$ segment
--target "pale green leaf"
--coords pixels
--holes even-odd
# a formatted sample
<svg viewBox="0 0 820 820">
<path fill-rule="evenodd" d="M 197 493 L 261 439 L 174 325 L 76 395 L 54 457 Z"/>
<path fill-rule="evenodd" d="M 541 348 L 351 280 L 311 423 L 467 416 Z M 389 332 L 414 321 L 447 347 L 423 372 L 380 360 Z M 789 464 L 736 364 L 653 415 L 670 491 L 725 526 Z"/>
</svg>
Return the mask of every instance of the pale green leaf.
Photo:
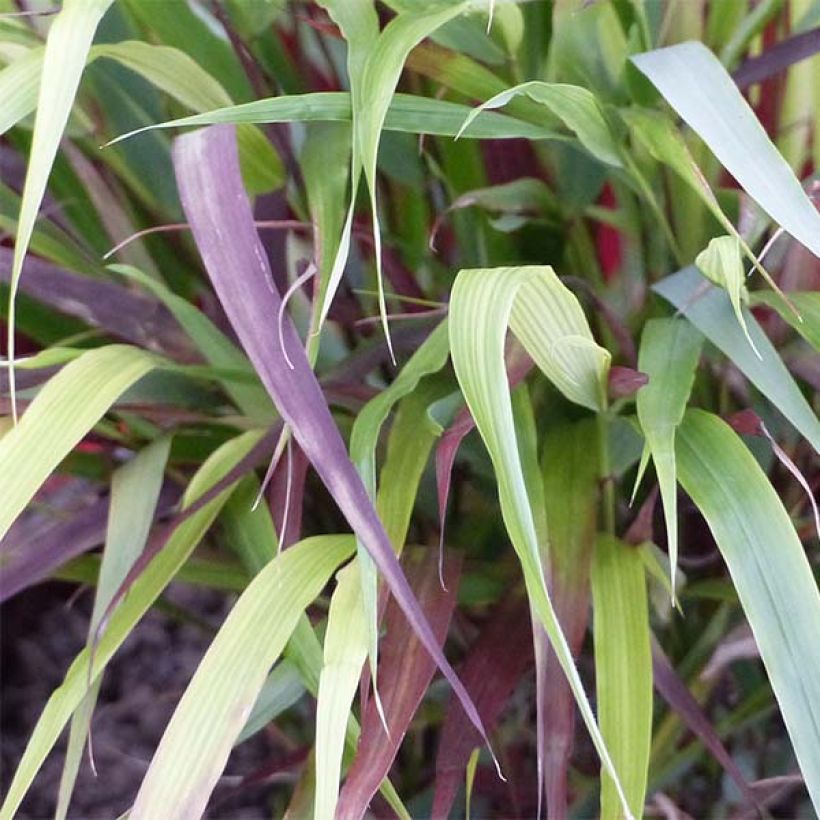
<svg viewBox="0 0 820 820">
<path fill-rule="evenodd" d="M 613 536 L 601 535 L 596 545 L 591 576 L 594 618 L 594 647 L 598 711 L 601 729 L 621 779 L 632 814 L 636 817 L 642 816 L 647 784 L 652 728 L 653 698 L 653 679 L 646 583 L 643 560 L 639 550 L 622 542 Z M 620 818 L 622 814 L 617 790 L 610 776 L 603 771 L 601 793 L 601 818 L 607 820 Z"/>
<path fill-rule="evenodd" d="M 316 777 L 314 817 L 318 820 L 333 820 L 338 799 L 345 734 L 352 701 L 355 695 L 364 662 L 367 657 L 369 631 L 362 593 L 359 561 L 354 561 L 337 573 L 337 585 L 331 600 L 324 646 L 324 660 L 320 680 L 317 708 L 315 753 Z"/>
<path fill-rule="evenodd" d="M 674 584 L 678 555 L 677 490 L 674 442 L 676 429 L 682 420 L 691 391 L 702 346 L 702 335 L 685 319 L 654 319 L 645 324 L 642 334 L 638 366 L 649 378 L 649 382 L 637 392 L 637 409 L 638 419 L 646 441 L 646 453 L 651 454 L 658 480 L 666 524 L 668 548 L 671 568 L 672 598 L 675 599 Z M 639 480 L 644 469 L 639 468 Z"/>
<path fill-rule="evenodd" d="M 474 110 L 466 105 L 398 92 L 393 96 L 384 121 L 384 130 L 402 133 L 454 136 L 460 134 L 461 138 L 494 139 L 520 138 L 565 141 L 569 138 L 545 127 L 508 116 L 484 111 L 461 133 L 465 118 Z M 344 92 L 313 92 L 299 95 L 288 95 L 246 103 L 151 125 L 122 134 L 108 144 L 112 144 L 150 130 L 180 127 L 192 127 L 223 123 L 253 124 L 289 122 L 316 122 L 329 121 L 350 122 L 352 118 L 351 94 Z"/>
<path fill-rule="evenodd" d="M 43 50 L 38 48 L 30 50 L 6 66 L 0 73 L 0 98 L 2 102 L 0 109 L 0 134 L 4 134 L 10 128 L 34 111 L 42 66 Z"/>
<path fill-rule="evenodd" d="M 130 815 L 135 820 L 159 817 L 183 820 L 201 815 L 226 763 L 234 742 L 241 731 L 272 665 L 281 653 L 303 611 L 321 591 L 334 569 L 354 552 L 354 539 L 349 536 L 319 536 L 304 540 L 281 553 L 257 575 L 239 599 L 213 641 L 176 709 L 150 765 Z"/>
<path fill-rule="evenodd" d="M 791 376 L 775 349 L 752 315 L 743 308 L 747 327 L 760 357 L 755 355 L 734 318 L 729 298 L 725 292 L 706 283 L 694 267 L 689 267 L 658 282 L 653 289 L 670 302 L 740 369 L 747 377 L 820 453 L 820 422 Z"/>
<path fill-rule="evenodd" d="M 609 354 L 595 344 L 579 304 L 548 267 L 509 268 L 461 270 L 455 282 L 451 298 L 449 320 L 451 354 L 458 381 L 492 461 L 498 484 L 502 515 L 511 540 L 521 562 L 531 606 L 545 628 L 605 769 L 619 781 L 547 592 L 536 529 L 518 448 L 504 360 L 505 341 L 508 325 L 549 378 L 572 399 L 597 410 L 603 406 L 603 380 L 608 372 Z M 565 339 L 580 340 L 584 344 L 560 345 Z M 625 795 L 621 794 L 623 810 L 629 814 Z"/>
<path fill-rule="evenodd" d="M 635 135 L 657 161 L 666 165 L 692 189 L 727 233 L 736 239 L 744 253 L 771 287 L 782 296 L 782 291 L 722 209 L 709 183 L 692 156 L 686 143 L 682 136 L 668 117 L 656 112 L 633 107 L 622 111 L 621 114 Z"/>
<path fill-rule="evenodd" d="M 15 301 L 24 259 L 27 252 L 53 163 L 74 101 L 91 43 L 100 20 L 114 0 L 65 0 L 61 10 L 54 19 L 49 30 L 43 61 L 36 115 L 28 166 L 19 215 L 9 287 L 9 306 L 7 324 L 7 347 L 10 364 L 9 377 L 13 417 L 17 416 L 14 370 L 15 348 Z"/>
<path fill-rule="evenodd" d="M 61 686 L 52 693 L 34 729 L 0 810 L 0 820 L 12 820 L 31 783 L 46 757 L 56 743 L 66 724 L 104 668 L 138 622 L 177 573 L 211 525 L 231 491 L 225 490 L 200 508 L 178 526 L 162 549 L 135 581 L 128 594 L 113 614 L 96 648 L 93 659 L 93 669 L 89 670 L 90 653 L 86 647 L 71 665 Z M 191 481 L 183 499 L 183 507 L 189 506 L 227 474 L 260 441 L 262 431 L 251 431 L 227 442 L 207 459 Z"/>
<path fill-rule="evenodd" d="M 728 295 L 736 318 L 756 355 L 760 356 L 749 334 L 742 308 L 748 301 L 748 294 L 745 284 L 745 273 L 741 257 L 739 241 L 733 236 L 723 236 L 712 239 L 707 247 L 695 258 L 695 265 L 705 277 L 725 290 Z"/>
<path fill-rule="evenodd" d="M 799 320 L 793 312 L 785 308 L 781 300 L 772 297 L 770 293 L 757 291 L 750 294 L 751 305 L 764 305 L 773 309 L 816 349 L 820 352 L 820 292 L 816 291 L 796 292 L 789 292 L 789 299 L 800 314 Z"/>
<path fill-rule="evenodd" d="M 0 496 L 3 500 L 0 516 L 0 539 L 4 535 L 41 486 L 61 462 L 125 391 L 156 366 L 157 358 L 139 349 L 123 345 L 111 345 L 89 351 L 65 366 L 42 388 L 17 425 L 0 440 Z"/>
<path fill-rule="evenodd" d="M 735 433 L 719 418 L 699 410 L 689 410 L 677 434 L 678 475 L 682 485 L 706 519 L 729 570 L 767 672 L 815 810 L 820 809 L 820 650 L 817 639 L 817 625 L 820 621 L 820 596 L 808 559 L 787 512 L 758 463 Z"/>
<path fill-rule="evenodd" d="M 816 255 L 820 257 L 820 216 L 789 166 L 780 154 L 729 74 L 715 55 L 700 42 L 687 42 L 631 57 L 632 61 L 652 82 L 681 117 L 701 138 L 729 172 L 754 200 L 781 226 Z"/>
<path fill-rule="evenodd" d="M 594 95 L 586 89 L 574 85 L 531 81 L 503 91 L 473 110 L 465 121 L 462 130 L 466 129 L 477 116 L 483 111 L 504 106 L 517 95 L 525 95 L 532 100 L 543 105 L 562 121 L 577 137 L 580 142 L 592 155 L 605 164 L 620 168 L 623 164 L 617 143 L 607 123 L 602 109 Z"/>
<path fill-rule="evenodd" d="M 171 443 L 171 437 L 162 436 L 113 473 L 106 537 L 89 628 L 88 644 L 90 648 L 98 627 L 112 600 L 145 546 L 155 513 Z M 56 817 L 63 820 L 67 814 L 101 681 L 100 675 L 72 718 L 68 745 L 60 784 Z"/>
</svg>

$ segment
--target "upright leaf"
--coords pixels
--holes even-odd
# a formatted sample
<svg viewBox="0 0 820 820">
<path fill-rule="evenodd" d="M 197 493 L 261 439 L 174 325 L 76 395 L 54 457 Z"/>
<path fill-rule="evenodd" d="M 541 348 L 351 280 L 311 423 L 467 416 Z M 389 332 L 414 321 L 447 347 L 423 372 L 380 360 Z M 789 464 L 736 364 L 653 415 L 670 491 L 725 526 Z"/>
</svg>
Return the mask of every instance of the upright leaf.
<svg viewBox="0 0 820 820">
<path fill-rule="evenodd" d="M 587 628 L 590 595 L 589 574 L 597 527 L 599 468 L 599 430 L 594 420 L 588 419 L 576 423 L 551 427 L 545 435 L 541 463 L 547 519 L 549 523 L 549 559 L 552 601 L 571 651 L 576 658 L 581 649 Z M 545 729 L 549 734 L 544 769 L 547 817 L 566 815 L 568 801 L 567 775 L 575 738 L 575 711 L 572 692 L 564 675 L 548 674 L 545 698 Z M 552 650 L 547 660 L 548 673 L 553 670 L 557 660 Z"/>
<path fill-rule="evenodd" d="M 346 728 L 348 717 L 368 651 L 368 622 L 364 604 L 359 562 L 353 562 L 337 573 L 337 583 L 331 602 L 324 644 L 324 658 L 320 680 L 317 705 L 315 755 L 316 776 L 314 818 L 332 820 L 336 813 Z"/>
<path fill-rule="evenodd" d="M 10 283 L 7 344 L 13 416 L 17 415 L 14 381 L 15 335 L 14 311 L 16 294 L 23 264 L 54 160 L 70 113 L 96 28 L 114 0 L 65 0 L 62 9 L 51 24 L 45 48 L 37 109 L 28 166 L 19 215 Z"/>
<path fill-rule="evenodd" d="M 646 580 L 640 551 L 611 536 L 602 535 L 596 544 L 591 576 L 594 613 L 594 642 L 598 711 L 601 729 L 619 773 L 632 814 L 636 817 L 643 815 L 650 751 L 653 706 L 652 691 L 653 683 Z M 601 818 L 618 818 L 622 815 L 618 793 L 610 776 L 604 772 L 601 793 Z"/>
<path fill-rule="evenodd" d="M 371 696 L 362 719 L 362 733 L 357 753 L 340 796 L 337 816 L 357 820 L 363 816 L 380 783 L 387 775 L 397 755 L 403 739 L 435 672 L 435 666 L 395 603 L 391 602 L 385 614 L 386 637 L 381 668 L 384 695 L 383 708 L 387 731 Z M 445 589 L 440 586 L 438 561 L 435 550 L 428 548 L 423 557 L 409 568 L 408 573 L 414 590 L 442 645 L 445 640 L 456 601 L 460 569 L 460 559 L 449 555 L 444 565 Z"/>
<path fill-rule="evenodd" d="M 164 436 L 159 438 L 113 474 L 111 488 L 111 496 L 106 539 L 89 628 L 89 649 L 111 601 L 144 548 L 155 513 L 171 442 L 170 437 Z M 72 718 L 68 745 L 60 785 L 56 817 L 62 820 L 66 817 L 80 764 L 84 746 L 90 730 L 93 712 L 102 678 L 101 674 L 85 697 Z"/>
<path fill-rule="evenodd" d="M 757 462 L 730 427 L 715 416 L 699 410 L 689 410 L 677 435 L 677 458 L 681 484 L 703 514 L 725 560 L 764 663 L 815 810 L 820 809 L 820 657 L 815 631 L 820 620 L 820 594 L 811 568 L 789 516 Z"/>
<path fill-rule="evenodd" d="M 650 378 L 648 384 L 639 390 L 637 396 L 638 419 L 655 466 L 666 523 L 672 590 L 674 601 L 678 554 L 677 487 L 674 443 L 676 430 L 682 419 L 691 391 L 702 346 L 702 337 L 686 319 L 657 319 L 648 321 L 643 328 L 638 368 Z"/>
<path fill-rule="evenodd" d="M 363 171 L 369 192 L 376 260 L 379 306 L 383 329 L 392 354 L 387 318 L 381 264 L 381 239 L 376 188 L 376 173 L 379 142 L 386 115 L 407 56 L 413 47 L 439 27 L 465 10 L 467 2 L 448 3 L 397 14 L 377 37 L 377 19 L 370 0 L 357 0 L 356 7 L 334 1 L 327 4 L 332 14 L 337 16 L 348 43 L 348 64 L 351 83 L 351 98 L 354 138 L 351 172 L 352 194 L 341 242 L 331 273 L 325 300 L 319 310 L 319 327 L 323 324 L 340 281 L 348 256 L 356 192 Z"/>
</svg>

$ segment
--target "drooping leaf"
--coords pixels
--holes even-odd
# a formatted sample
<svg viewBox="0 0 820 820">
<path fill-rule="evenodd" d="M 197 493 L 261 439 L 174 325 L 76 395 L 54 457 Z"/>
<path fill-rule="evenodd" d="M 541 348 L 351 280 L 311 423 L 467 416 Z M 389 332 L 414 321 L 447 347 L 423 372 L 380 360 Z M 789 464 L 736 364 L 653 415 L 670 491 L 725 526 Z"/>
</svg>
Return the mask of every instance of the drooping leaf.
<svg viewBox="0 0 820 820">
<path fill-rule="evenodd" d="M 179 703 L 148 769 L 130 814 L 134 818 L 185 818 L 201 816 L 231 750 L 263 685 L 269 669 L 282 651 L 304 609 L 319 593 L 336 567 L 353 552 L 353 539 L 348 536 L 320 536 L 304 541 L 283 552 L 259 573 L 241 596 L 216 636 Z M 189 754 L 192 743 L 196 746 L 197 754 Z"/>
<path fill-rule="evenodd" d="M 755 201 L 781 226 L 816 255 L 820 257 L 820 216 L 791 169 L 772 143 L 761 124 L 720 61 L 706 46 L 698 42 L 686 42 L 631 57 L 632 61 L 653 83 L 682 118 L 703 140 L 724 166 Z"/>
<path fill-rule="evenodd" d="M 550 267 L 530 267 L 464 270 L 459 273 L 452 291 L 449 321 L 452 360 L 461 389 L 492 460 L 498 483 L 502 516 L 522 566 L 530 602 L 546 630 L 605 769 L 612 775 L 619 790 L 617 775 L 605 745 L 547 591 L 533 515 L 529 501 L 515 435 L 512 410 L 504 364 L 504 345 L 508 325 L 539 367 L 568 398 L 593 409 L 602 409 L 605 402 L 604 385 L 609 365 L 609 353 L 595 344 L 578 301 L 559 281 Z M 624 813 L 629 814 L 626 796 L 620 793 Z"/>
<path fill-rule="evenodd" d="M 752 315 L 745 311 L 746 325 L 760 357 L 754 354 L 734 317 L 730 302 L 726 293 L 705 283 L 695 268 L 687 268 L 665 278 L 653 286 L 654 290 L 671 303 L 740 369 L 747 377 L 820 453 L 820 423 L 772 345 Z"/>
<path fill-rule="evenodd" d="M 649 377 L 649 383 L 639 390 L 637 396 L 638 419 L 654 464 L 660 490 L 666 525 L 673 600 L 675 599 L 675 579 L 678 558 L 677 485 L 674 443 L 676 430 L 682 419 L 691 391 L 702 346 L 702 337 L 686 319 L 654 319 L 644 325 L 639 356 L 639 369 Z"/>
<path fill-rule="evenodd" d="M 37 109 L 28 166 L 19 215 L 10 282 L 7 343 L 13 416 L 17 414 L 14 381 L 15 324 L 14 319 L 15 299 L 23 264 L 52 167 L 74 100 L 94 34 L 101 19 L 114 0 L 66 0 L 50 27 L 43 60 Z"/>
<path fill-rule="evenodd" d="M 27 409 L 19 423 L 0 440 L 0 496 L 4 499 L 0 516 L 0 539 L 4 535 L 40 487 L 63 459 L 102 417 L 121 394 L 156 366 L 157 359 L 144 351 L 124 345 L 111 345 L 89 351 L 67 365 L 45 385 Z"/>
<path fill-rule="evenodd" d="M 171 315 L 156 301 L 123 288 L 114 283 L 80 275 L 53 265 L 41 259 L 28 257 L 24 263 L 20 289 L 24 293 L 66 314 L 75 316 L 115 337 L 183 361 L 190 361 L 193 351 Z M 12 250 L 0 247 L 0 281 L 9 282 L 12 263 Z"/>
<path fill-rule="evenodd" d="M 464 122 L 463 130 L 483 111 L 504 106 L 514 97 L 522 94 L 545 106 L 571 130 L 575 133 L 582 145 L 597 159 L 610 166 L 619 167 L 623 165 L 617 144 L 595 95 L 587 89 L 573 85 L 532 81 L 503 91 L 473 110 Z"/>
<path fill-rule="evenodd" d="M 820 616 L 820 593 L 804 551 L 787 512 L 757 462 L 734 432 L 721 419 L 700 410 L 689 410 L 676 437 L 679 478 L 682 485 L 706 519 L 723 556 L 756 641 L 814 806 L 820 806 L 820 654 L 814 637 Z"/>
<path fill-rule="evenodd" d="M 482 727 L 476 710 L 440 649 L 413 596 L 362 481 L 350 459 L 296 331 L 288 317 L 284 317 L 283 338 L 291 370 L 276 335 L 271 332 L 271 317 L 278 316 L 281 300 L 272 283 L 269 266 L 260 245 L 248 199 L 242 187 L 232 127 L 218 126 L 178 138 L 175 147 L 175 165 L 183 206 L 206 269 L 236 333 L 290 430 L 356 533 L 367 548 L 399 604 L 464 704 L 468 714 Z"/>
<path fill-rule="evenodd" d="M 344 4 L 329 2 L 330 11 L 343 15 L 340 25 L 348 42 L 348 64 L 351 82 L 351 100 L 354 140 L 351 169 L 351 201 L 336 259 L 332 268 L 324 301 L 319 307 L 319 328 L 323 324 L 340 281 L 348 255 L 356 194 L 362 173 L 367 184 L 371 208 L 379 307 L 383 330 L 392 356 L 392 348 L 387 320 L 382 271 L 381 234 L 377 199 L 376 176 L 379 143 L 386 116 L 408 54 L 414 46 L 445 23 L 462 13 L 467 8 L 467 2 L 448 3 L 400 13 L 390 21 L 382 32 L 374 39 L 375 12 L 370 2 L 358 3 L 356 11 L 341 12 Z M 368 25 L 363 24 L 364 7 L 367 11 Z"/>
<path fill-rule="evenodd" d="M 708 181 L 694 159 L 683 137 L 668 117 L 653 111 L 634 107 L 620 111 L 621 115 L 637 138 L 657 161 L 666 165 L 688 185 L 727 233 L 735 239 L 744 253 L 771 287 L 784 298 L 778 285 L 763 266 L 738 230 L 725 213 Z"/>
<path fill-rule="evenodd" d="M 643 815 L 652 730 L 652 672 L 647 591 L 643 560 L 638 550 L 610 535 L 601 535 L 595 547 L 591 578 L 594 615 L 594 642 L 598 712 L 602 733 L 609 747 L 633 816 Z M 622 812 L 617 791 L 611 777 L 604 771 L 601 792 L 601 818 L 619 818 Z"/>
<path fill-rule="evenodd" d="M 94 653 L 93 668 L 89 670 L 90 654 L 87 648 L 80 653 L 71 665 L 61 686 L 53 692 L 33 731 L 0 810 L 0 820 L 11 820 L 46 757 L 56 743 L 65 726 L 93 683 L 137 623 L 176 574 L 209 528 L 228 496 L 228 488 L 198 507 L 197 505 L 220 480 L 254 448 L 262 438 L 261 431 L 251 431 L 229 441 L 207 459 L 190 483 L 183 500 L 183 507 L 193 511 L 172 533 L 162 548 L 135 581 L 127 596 L 111 617 Z"/>
<path fill-rule="evenodd" d="M 95 495 L 90 501 L 77 508 L 73 505 L 67 510 L 59 503 L 53 521 L 27 520 L 25 516 L 21 517 L 3 538 L 0 544 L 0 602 L 7 600 L 29 586 L 45 579 L 55 570 L 74 557 L 103 543 L 108 511 L 108 501 Z M 55 504 L 54 499 L 50 499 L 50 506 Z"/>
<path fill-rule="evenodd" d="M 742 310 L 743 305 L 748 303 L 748 294 L 745 284 L 745 275 L 738 240 L 732 236 L 723 236 L 712 239 L 707 247 L 695 258 L 695 264 L 704 276 L 727 292 L 736 318 L 753 350 L 759 355 L 749 334 Z"/>
</svg>

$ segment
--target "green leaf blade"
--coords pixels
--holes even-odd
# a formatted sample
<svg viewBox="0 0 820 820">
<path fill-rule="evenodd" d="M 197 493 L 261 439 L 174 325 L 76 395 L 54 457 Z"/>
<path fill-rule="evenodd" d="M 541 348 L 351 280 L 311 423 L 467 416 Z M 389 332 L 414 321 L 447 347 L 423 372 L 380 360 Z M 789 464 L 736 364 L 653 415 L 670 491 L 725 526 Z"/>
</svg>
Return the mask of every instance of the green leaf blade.
<svg viewBox="0 0 820 820">
<path fill-rule="evenodd" d="M 702 411 L 690 410 L 679 430 L 677 450 L 680 482 L 705 517 L 726 562 L 767 671 L 815 809 L 820 808 L 820 653 L 816 637 L 817 625 L 820 621 L 820 594 L 809 563 L 786 510 L 752 455 L 728 426 L 718 418 Z"/>
</svg>

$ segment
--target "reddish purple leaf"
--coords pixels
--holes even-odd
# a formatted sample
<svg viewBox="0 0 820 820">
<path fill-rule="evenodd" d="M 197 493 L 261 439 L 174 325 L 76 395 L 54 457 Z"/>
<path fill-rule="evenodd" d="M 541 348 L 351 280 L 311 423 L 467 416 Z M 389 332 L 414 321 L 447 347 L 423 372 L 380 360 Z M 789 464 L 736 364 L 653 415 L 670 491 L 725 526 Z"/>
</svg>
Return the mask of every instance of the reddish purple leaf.
<svg viewBox="0 0 820 820">
<path fill-rule="evenodd" d="M 87 484 L 79 502 L 74 491 L 68 499 L 49 497 L 49 507 L 58 514 L 46 517 L 40 513 L 30 512 L 18 519 L 0 543 L 0 602 L 4 601 L 26 588 L 46 578 L 56 569 L 72 558 L 103 543 L 105 536 L 108 507 L 108 498 L 102 498 L 95 492 L 89 493 Z M 75 481 L 70 488 L 76 490 Z"/>
<path fill-rule="evenodd" d="M 21 289 L 24 293 L 62 313 L 77 317 L 91 326 L 98 327 L 116 338 L 168 355 L 179 361 L 191 362 L 199 359 L 187 336 L 167 309 L 153 297 L 136 293 L 116 283 L 80 275 L 29 255 L 24 262 Z M 8 282 L 12 264 L 13 250 L 0 246 L 0 281 Z"/>
<path fill-rule="evenodd" d="M 181 136 L 175 142 L 173 156 L 182 205 L 212 284 L 242 345 L 295 438 L 389 585 L 391 592 L 421 640 L 451 684 L 472 721 L 486 739 L 478 712 L 442 651 L 409 586 L 360 477 L 350 459 L 292 321 L 286 315 L 283 330 L 284 348 L 294 367 L 288 367 L 275 328 L 282 298 L 273 285 L 270 268 L 254 225 L 251 206 L 241 180 L 234 127 L 221 124 Z"/>
<path fill-rule="evenodd" d="M 439 522 L 441 535 L 440 549 L 444 547 L 444 526 L 453 468 L 457 452 L 463 439 L 474 428 L 475 422 L 465 406 L 459 412 L 450 427 L 443 434 L 436 445 L 435 460 L 435 467 L 438 501 Z M 528 374 L 534 365 L 532 359 L 518 344 L 509 346 L 507 353 L 508 382 L 511 389 L 520 383 Z"/>
<path fill-rule="evenodd" d="M 668 705 L 679 715 L 685 724 L 700 740 L 735 783 L 747 802 L 753 805 L 759 804 L 757 798 L 750 788 L 743 774 L 726 749 L 712 724 L 702 710 L 700 705 L 680 678 L 657 642 L 653 638 L 652 645 L 652 659 L 654 683 L 655 688 Z"/>
<path fill-rule="evenodd" d="M 393 763 L 405 734 L 435 671 L 435 665 L 402 615 L 394 600 L 390 600 L 385 617 L 386 636 L 382 645 L 379 673 L 381 699 L 390 734 L 386 735 L 373 698 L 369 700 L 364 716 L 358 750 L 340 795 L 336 816 L 347 818 L 361 818 Z M 434 550 L 426 550 L 422 560 L 409 569 L 408 576 L 411 584 L 440 644 L 444 642 L 455 605 L 461 564 L 460 557 L 447 552 L 443 570 L 446 589 L 440 587 L 438 560 Z"/>
<path fill-rule="evenodd" d="M 309 463 L 301 449 L 295 442 L 291 441 L 285 454 L 280 458 L 271 478 L 269 493 L 269 503 L 274 525 L 280 540 L 280 548 L 285 549 L 298 541 L 301 535 L 303 503 L 306 477 Z"/>
<path fill-rule="evenodd" d="M 493 726 L 521 677 L 533 662 L 533 648 L 529 606 L 526 599 L 510 596 L 491 613 L 488 623 L 474 644 L 460 670 L 461 677 L 487 727 Z M 451 701 L 441 734 L 436 761 L 436 782 L 431 816 L 436 818 L 447 817 L 464 778 L 465 769 L 471 753 L 482 742 L 458 702 Z"/>
</svg>

